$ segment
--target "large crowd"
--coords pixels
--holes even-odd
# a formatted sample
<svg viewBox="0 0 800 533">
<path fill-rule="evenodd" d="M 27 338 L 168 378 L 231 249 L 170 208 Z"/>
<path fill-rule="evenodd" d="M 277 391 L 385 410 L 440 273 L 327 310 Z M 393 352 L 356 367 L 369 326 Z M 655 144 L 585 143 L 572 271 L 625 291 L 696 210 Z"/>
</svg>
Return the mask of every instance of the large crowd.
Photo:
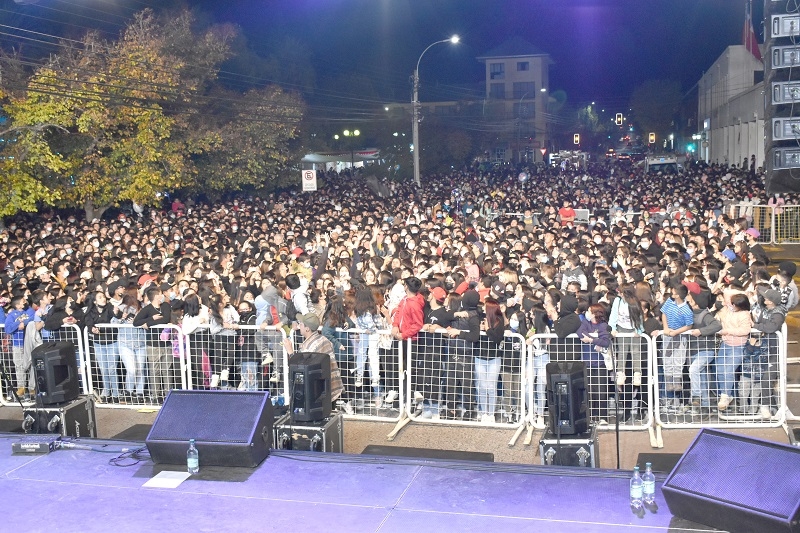
<svg viewBox="0 0 800 533">
<path fill-rule="evenodd" d="M 532 408 L 540 425 L 544 415 L 544 367 L 552 353 L 566 349 L 558 342 L 575 333 L 569 356 L 586 362 L 590 395 L 599 421 L 609 419 L 606 399 L 615 386 L 640 387 L 647 374 L 637 334 L 662 335 L 659 374 L 663 410 L 704 416 L 736 407 L 770 418 L 776 411 L 774 349 L 750 350 L 751 327 L 765 333 L 760 343 L 768 349 L 788 310 L 798 304 L 794 263 L 782 263 L 774 277 L 766 271 L 769 260 L 758 238 L 771 227 L 757 212 L 733 206 L 799 204 L 797 195 L 767 197 L 760 170 L 691 164 L 678 176 L 645 174 L 640 168 L 619 163 L 596 163 L 583 170 L 503 165 L 486 171 L 474 166 L 428 176 L 420 189 L 404 183 L 366 179 L 370 172 L 322 172 L 318 192 L 285 191 L 261 197 L 241 194 L 219 202 L 172 198 L 159 209 L 126 212 L 88 221 L 66 212 L 48 211 L 9 218 L 0 236 L 0 312 L 5 325 L 4 352 L 11 354 L 15 392 L 22 397 L 34 394 L 30 349 L 66 324 L 88 328 L 102 379 L 101 401 L 122 403 L 148 398 L 163 399 L 171 378 L 163 363 L 172 357 L 169 339 L 151 332 L 167 324 L 180 324 L 185 335 L 207 326 L 213 340 L 208 359 L 195 374 L 196 386 L 254 389 L 277 380 L 281 364 L 277 339 L 256 330 L 238 357 L 222 345 L 234 342 L 240 325 L 293 327 L 302 335 L 304 347 L 286 341 L 286 351 L 308 348 L 332 354 L 333 396 L 345 410 L 352 407 L 346 390 L 366 389 L 377 408 L 394 403 L 397 387 L 374 354 L 392 337 L 430 346 L 433 333 L 445 339 L 438 351 L 434 378 L 413 383 L 421 409 L 474 420 L 493 421 L 498 411 L 498 394 L 516 386 L 502 379 L 512 350 L 503 333 L 509 331 L 528 339 L 537 393 Z M 556 334 L 551 343 L 532 336 L 544 333 Z M 102 324 L 130 324 L 129 328 L 110 330 Z M 366 332 L 359 336 L 341 335 L 349 328 Z"/>
</svg>

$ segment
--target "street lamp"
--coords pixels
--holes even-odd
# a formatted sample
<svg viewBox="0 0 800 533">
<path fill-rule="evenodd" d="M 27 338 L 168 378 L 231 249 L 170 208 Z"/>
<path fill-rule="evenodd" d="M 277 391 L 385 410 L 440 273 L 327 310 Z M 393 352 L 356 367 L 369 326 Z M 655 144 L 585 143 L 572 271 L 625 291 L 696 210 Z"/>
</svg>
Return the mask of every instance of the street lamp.
<svg viewBox="0 0 800 533">
<path fill-rule="evenodd" d="M 432 43 L 423 50 L 418 59 L 413 76 L 412 118 L 412 132 L 413 154 L 414 176 L 415 183 L 418 188 L 421 187 L 419 163 L 419 154 L 420 150 L 419 141 L 419 132 L 418 128 L 419 122 L 419 101 L 418 97 L 419 83 L 419 66 L 422 58 L 427 51 L 432 47 L 438 44 L 449 42 L 456 45 L 459 41 L 458 35 L 453 35 L 452 37 Z"/>
<path fill-rule="evenodd" d="M 523 106 L 522 108 L 524 98 L 528 95 L 530 91 L 523 94 L 521 98 L 517 107 L 518 115 L 517 120 L 518 130 L 517 141 L 518 163 L 521 163 L 521 130 L 523 114 Z"/>
<path fill-rule="evenodd" d="M 350 172 L 351 174 L 355 173 L 356 165 L 355 158 L 356 160 L 356 150 L 353 144 L 353 140 L 348 142 L 350 146 Z M 358 137 L 362 133 L 358 130 L 345 130 L 341 133 L 346 137 Z M 334 139 L 339 140 L 339 135 L 338 133 L 333 136 Z"/>
</svg>

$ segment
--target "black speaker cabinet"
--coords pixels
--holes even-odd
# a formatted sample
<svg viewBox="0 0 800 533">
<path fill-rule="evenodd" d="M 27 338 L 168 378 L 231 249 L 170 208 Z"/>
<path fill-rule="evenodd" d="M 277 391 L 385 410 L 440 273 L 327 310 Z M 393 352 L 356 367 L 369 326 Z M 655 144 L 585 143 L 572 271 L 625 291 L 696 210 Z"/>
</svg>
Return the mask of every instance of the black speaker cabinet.
<svg viewBox="0 0 800 533">
<path fill-rule="evenodd" d="M 156 463 L 185 464 L 190 439 L 195 439 L 200 459 L 200 466 L 232 466 L 255 467 L 268 456 L 272 441 L 274 416 L 272 403 L 268 392 L 173 390 L 167 396 L 146 440 L 152 460 Z"/>
<path fill-rule="evenodd" d="M 59 342 L 45 342 L 31 351 L 32 363 L 35 374 L 38 397 L 43 405 L 59 404 L 69 402 L 78 397 L 80 389 L 75 348 L 73 344 L 65 341 Z"/>
<path fill-rule="evenodd" d="M 546 365 L 547 383 L 547 392 L 549 411 L 549 426 L 552 434 L 569 435 L 584 434 L 588 429 L 585 366 L 583 362 L 571 362 L 551 362 Z"/>
<path fill-rule="evenodd" d="M 331 371 L 330 358 L 329 354 L 310 352 L 298 352 L 290 356 L 289 361 L 290 411 L 293 422 L 313 422 L 323 420 L 331 415 L 331 396 L 330 385 Z"/>
<path fill-rule="evenodd" d="M 672 514 L 691 521 L 730 531 L 775 532 L 800 533 L 800 449 L 794 447 L 704 428 L 699 434 L 680 460 L 662 486 L 662 493 Z"/>
</svg>

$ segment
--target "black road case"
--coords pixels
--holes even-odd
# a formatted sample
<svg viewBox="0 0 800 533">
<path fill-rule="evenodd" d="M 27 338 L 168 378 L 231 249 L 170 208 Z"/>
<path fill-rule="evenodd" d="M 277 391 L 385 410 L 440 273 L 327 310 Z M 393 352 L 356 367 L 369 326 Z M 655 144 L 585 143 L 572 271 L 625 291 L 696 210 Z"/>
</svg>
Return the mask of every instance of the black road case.
<svg viewBox="0 0 800 533">
<path fill-rule="evenodd" d="M 291 415 L 287 413 L 275 421 L 274 449 L 289 449 L 293 450 L 343 453 L 343 418 L 342 414 L 336 414 L 317 422 L 305 422 L 291 423 Z"/>
<path fill-rule="evenodd" d="M 556 435 L 548 429 L 543 435 L 539 445 L 539 454 L 543 465 L 588 467 L 599 468 L 599 452 L 596 434 L 596 429 L 593 425 L 588 431 L 580 434 L 563 436 L 559 440 Z"/>
<path fill-rule="evenodd" d="M 97 438 L 97 431 L 93 396 L 82 396 L 78 398 L 60 405 L 49 405 L 45 407 L 37 407 L 33 406 L 25 408 L 23 412 L 23 426 L 27 434 L 59 434 L 64 437 L 83 438 Z"/>
</svg>

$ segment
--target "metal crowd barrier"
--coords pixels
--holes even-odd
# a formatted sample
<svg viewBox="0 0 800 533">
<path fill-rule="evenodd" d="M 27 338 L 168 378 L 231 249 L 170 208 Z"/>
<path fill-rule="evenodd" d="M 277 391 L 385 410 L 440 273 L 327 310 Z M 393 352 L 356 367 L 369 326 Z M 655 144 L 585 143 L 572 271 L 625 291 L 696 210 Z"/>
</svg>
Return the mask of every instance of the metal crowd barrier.
<svg viewBox="0 0 800 533">
<path fill-rule="evenodd" d="M 409 342 L 410 349 L 406 361 L 408 372 L 406 391 L 408 399 L 406 410 L 409 418 L 414 422 L 468 425 L 483 425 L 512 428 L 519 427 L 526 418 L 525 394 L 527 378 L 523 370 L 526 366 L 526 347 L 524 337 L 517 333 L 506 332 L 503 343 L 498 347 L 493 346 L 484 332 L 475 345 L 469 346 L 461 340 L 448 338 L 444 329 L 439 329 L 434 332 L 420 332 L 416 340 Z"/>
<path fill-rule="evenodd" d="M 137 408 L 145 406 L 160 407 L 170 389 L 187 389 L 186 371 L 187 367 L 182 334 L 179 326 L 173 324 L 161 325 L 148 329 L 134 327 L 129 324 L 97 324 L 98 334 L 85 328 L 83 340 L 87 355 L 86 362 L 87 387 L 90 394 L 95 395 L 97 407 L 121 408 L 128 407 Z"/>
<path fill-rule="evenodd" d="M 405 412 L 406 396 L 403 357 L 406 346 L 402 341 L 392 338 L 390 330 L 376 330 L 346 329 L 336 328 L 335 332 L 330 338 L 334 345 L 334 351 L 344 386 L 340 407 L 346 418 L 364 420 L 399 421 Z"/>
<path fill-rule="evenodd" d="M 786 205 L 775 207 L 765 205 L 735 204 L 730 206 L 729 213 L 733 218 L 745 217 L 751 225 L 761 233 L 757 241 L 763 243 L 783 244 L 800 243 L 800 205 Z"/>
<path fill-rule="evenodd" d="M 773 334 L 767 334 L 752 330 L 745 346 L 730 347 L 720 343 L 719 336 L 695 338 L 685 334 L 671 338 L 660 335 L 653 338 L 660 347 L 651 365 L 658 368 L 654 389 L 656 423 L 664 428 L 731 427 L 745 428 L 762 427 L 777 427 L 784 424 L 786 411 L 786 324 L 782 330 Z"/>
<path fill-rule="evenodd" d="M 650 336 L 631 333 L 618 333 L 614 339 L 608 361 L 600 355 L 596 364 L 590 363 L 586 365 L 587 414 L 591 422 L 600 430 L 615 430 L 618 421 L 621 431 L 646 430 L 651 427 L 653 418 L 652 385 L 649 370 L 654 345 Z M 532 336 L 528 346 L 527 391 L 528 402 L 530 406 L 528 423 L 541 430 L 548 424 L 549 406 L 545 407 L 546 397 L 546 365 L 551 362 L 586 361 L 585 345 L 574 333 L 561 340 L 554 334 L 537 334 Z M 624 381 L 616 373 L 622 373 Z"/>
</svg>

